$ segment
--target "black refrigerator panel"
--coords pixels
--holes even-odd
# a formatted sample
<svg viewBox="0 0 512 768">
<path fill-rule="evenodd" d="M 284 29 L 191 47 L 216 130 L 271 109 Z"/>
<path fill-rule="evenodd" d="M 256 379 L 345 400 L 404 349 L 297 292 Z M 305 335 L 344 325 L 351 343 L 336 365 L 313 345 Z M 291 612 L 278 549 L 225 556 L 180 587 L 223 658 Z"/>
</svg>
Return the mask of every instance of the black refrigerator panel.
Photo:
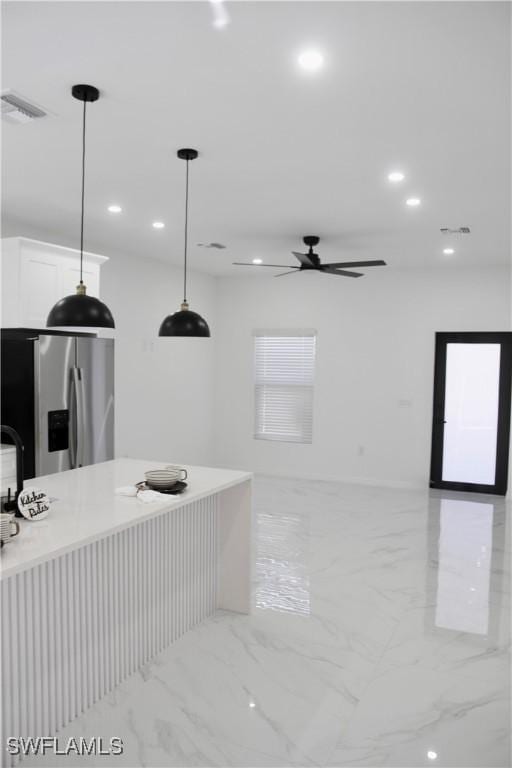
<svg viewBox="0 0 512 768">
<path fill-rule="evenodd" d="M 10 426 L 16 430 L 20 436 L 24 446 L 24 478 L 29 479 L 35 477 L 35 452 L 34 429 L 35 416 L 34 409 L 34 361 L 33 340 L 26 338 L 5 338 L 2 333 L 1 348 L 1 423 Z M 2 436 L 2 442 L 9 442 L 8 436 Z"/>
</svg>

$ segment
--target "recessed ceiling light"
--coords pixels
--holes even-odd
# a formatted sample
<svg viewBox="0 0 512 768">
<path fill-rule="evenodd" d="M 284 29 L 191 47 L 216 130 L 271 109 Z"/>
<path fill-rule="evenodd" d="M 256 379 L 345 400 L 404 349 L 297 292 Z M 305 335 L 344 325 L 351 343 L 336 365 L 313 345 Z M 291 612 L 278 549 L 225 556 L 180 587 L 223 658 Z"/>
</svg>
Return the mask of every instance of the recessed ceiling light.
<svg viewBox="0 0 512 768">
<path fill-rule="evenodd" d="M 263 263 L 261 258 L 254 258 L 252 261 L 253 264 L 258 265 L 262 264 Z"/>
<path fill-rule="evenodd" d="M 405 177 L 404 173 L 403 173 L 399 171 L 394 171 L 388 174 L 388 180 L 393 183 L 397 183 L 403 181 Z"/>
<path fill-rule="evenodd" d="M 421 200 L 420 199 L 415 197 L 411 197 L 406 200 L 406 204 L 411 207 L 415 207 L 420 205 L 421 204 Z"/>
<path fill-rule="evenodd" d="M 455 251 L 454 250 L 453 248 L 447 248 L 443 249 L 443 254 L 448 255 L 453 255 Z"/>
<path fill-rule="evenodd" d="M 164 223 L 159 221 L 155 221 L 152 225 L 155 229 L 161 229 L 165 227 L 165 225 Z"/>
<path fill-rule="evenodd" d="M 255 708 L 256 706 L 255 702 L 254 701 L 250 701 L 249 703 L 249 707 L 251 708 Z"/>
<path fill-rule="evenodd" d="M 228 13 L 225 7 L 223 0 L 210 0 L 213 7 L 214 18 L 213 22 L 213 26 L 218 29 L 221 29 L 227 26 L 230 22 L 230 18 Z"/>
<path fill-rule="evenodd" d="M 437 757 L 438 756 L 436 752 L 434 751 L 429 750 L 427 753 L 427 755 L 428 759 L 433 760 L 435 760 Z"/>
<path fill-rule="evenodd" d="M 324 57 L 318 50 L 312 49 L 308 49 L 301 53 L 298 58 L 298 62 L 302 69 L 310 72 L 317 71 L 323 66 L 324 61 Z"/>
<path fill-rule="evenodd" d="M 120 213 L 122 210 L 121 206 L 117 205 L 112 205 L 108 206 L 108 211 L 112 213 Z"/>
</svg>

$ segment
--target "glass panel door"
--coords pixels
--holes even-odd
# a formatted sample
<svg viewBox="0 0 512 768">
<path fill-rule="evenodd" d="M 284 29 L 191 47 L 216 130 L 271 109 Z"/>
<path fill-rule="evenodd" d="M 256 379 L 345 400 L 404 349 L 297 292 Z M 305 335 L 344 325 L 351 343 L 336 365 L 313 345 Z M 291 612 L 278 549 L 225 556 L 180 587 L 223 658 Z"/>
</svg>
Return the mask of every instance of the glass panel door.
<svg viewBox="0 0 512 768">
<path fill-rule="evenodd" d="M 500 344 L 463 344 L 447 344 L 446 359 L 445 416 L 442 480 L 447 481 L 495 484 L 499 392 Z"/>
<path fill-rule="evenodd" d="M 508 456 L 510 427 L 511 365 L 512 333 L 436 333 L 436 347 L 431 472 L 430 487 L 505 494 L 507 488 Z"/>
</svg>

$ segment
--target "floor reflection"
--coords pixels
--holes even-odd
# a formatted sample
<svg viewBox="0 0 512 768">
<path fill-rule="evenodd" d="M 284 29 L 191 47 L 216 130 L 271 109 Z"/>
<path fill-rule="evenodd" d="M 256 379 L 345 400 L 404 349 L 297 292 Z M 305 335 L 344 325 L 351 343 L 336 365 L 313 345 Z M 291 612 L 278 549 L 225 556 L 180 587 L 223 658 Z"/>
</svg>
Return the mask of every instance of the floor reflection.
<svg viewBox="0 0 512 768">
<path fill-rule="evenodd" d="M 306 615 L 310 615 L 310 582 L 307 568 L 306 547 L 304 532 L 304 518 L 299 514 L 287 514 L 279 515 L 262 513 L 258 515 L 257 548 L 255 573 L 257 584 L 255 599 L 256 609 Z"/>
<path fill-rule="evenodd" d="M 437 626 L 460 631 L 487 635 L 489 627 L 489 598 L 494 505 L 489 503 L 472 502 L 456 499 L 441 499 L 440 510 L 439 564 L 435 622 Z"/>
<path fill-rule="evenodd" d="M 430 546 L 430 560 L 427 576 L 435 595 L 433 622 L 435 628 L 483 636 L 491 635 L 498 618 L 495 596 L 502 593 L 503 565 L 503 530 L 499 536 L 499 546 L 493 546 L 493 537 L 505 524 L 503 500 L 486 496 L 481 499 L 476 494 L 452 494 L 446 497 L 432 497 L 429 516 Z"/>
</svg>

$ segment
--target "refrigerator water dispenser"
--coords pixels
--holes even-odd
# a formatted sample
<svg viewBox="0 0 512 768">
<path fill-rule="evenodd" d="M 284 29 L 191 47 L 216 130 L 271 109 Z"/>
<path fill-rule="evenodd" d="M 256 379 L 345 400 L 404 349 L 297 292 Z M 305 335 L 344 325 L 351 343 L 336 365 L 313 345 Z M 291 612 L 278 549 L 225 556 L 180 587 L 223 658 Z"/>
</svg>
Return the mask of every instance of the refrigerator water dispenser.
<svg viewBox="0 0 512 768">
<path fill-rule="evenodd" d="M 69 446 L 69 410 L 63 410 L 48 411 L 48 451 L 51 452 L 64 450 L 68 450 Z"/>
</svg>

